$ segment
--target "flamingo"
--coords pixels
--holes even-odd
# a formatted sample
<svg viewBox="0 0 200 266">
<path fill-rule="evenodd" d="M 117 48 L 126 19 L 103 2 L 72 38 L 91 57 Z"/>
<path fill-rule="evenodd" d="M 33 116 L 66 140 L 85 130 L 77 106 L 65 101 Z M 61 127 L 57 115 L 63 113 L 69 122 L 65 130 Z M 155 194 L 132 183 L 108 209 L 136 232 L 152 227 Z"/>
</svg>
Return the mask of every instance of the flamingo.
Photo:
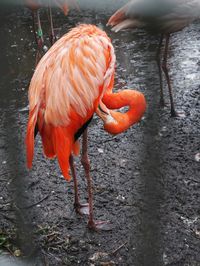
<svg viewBox="0 0 200 266">
<path fill-rule="evenodd" d="M 37 0 L 38 1 L 32 0 L 25 0 L 25 5 L 32 11 L 33 25 L 33 29 L 36 43 L 39 49 L 41 49 L 43 47 L 44 41 L 40 18 L 39 11 L 40 8 L 45 5 L 45 1 Z M 50 26 L 51 30 L 50 39 L 51 45 L 55 42 L 56 38 L 55 37 L 53 23 L 51 6 L 58 6 L 63 12 L 65 16 L 68 14 L 69 10 L 69 6 L 71 6 L 77 8 L 79 11 L 79 8 L 75 0 L 46 0 L 46 6 L 48 6 L 48 12 L 50 20 Z M 36 30 L 35 19 L 35 14 L 37 18 L 38 30 Z M 36 34 L 37 31 L 37 36 Z"/>
<path fill-rule="evenodd" d="M 29 92 L 29 116 L 26 136 L 27 166 L 31 169 L 34 152 L 34 139 L 38 131 L 41 136 L 45 156 L 49 158 L 57 157 L 62 173 L 66 180 L 70 181 L 69 168 L 70 167 L 74 182 L 75 196 L 75 208 L 77 212 L 82 213 L 87 209 L 89 214 L 88 227 L 95 230 L 106 228 L 106 222 L 98 221 L 94 221 L 93 208 L 93 203 L 92 182 L 90 174 L 90 167 L 87 149 L 87 128 L 95 112 L 103 121 L 105 130 L 112 134 L 118 134 L 124 131 L 139 121 L 145 112 L 146 102 L 143 94 L 137 91 L 129 89 L 115 93 L 112 92 L 114 80 L 115 63 L 116 59 L 113 47 L 111 41 L 105 32 L 93 25 L 82 24 L 74 28 L 57 41 L 48 51 L 39 62 L 36 68 L 30 83 Z M 79 200 L 77 180 L 73 159 L 73 154 L 79 155 L 79 144 L 78 139 L 83 134 L 82 151 L 82 156 L 81 161 L 84 168 L 88 186 L 88 190 L 89 206 L 84 204 L 80 204 Z M 129 110 L 125 113 L 121 113 L 110 109 L 117 109 L 125 106 L 129 106 Z"/>
<path fill-rule="evenodd" d="M 168 72 L 167 63 L 167 59 L 168 55 L 170 34 L 181 30 L 192 22 L 200 16 L 200 0 L 166 0 L 162 1 L 158 0 L 132 0 L 118 10 L 112 15 L 108 21 L 107 25 L 111 25 L 113 31 L 117 32 L 123 29 L 132 28 L 142 28 L 153 33 L 160 33 L 161 36 L 157 53 L 156 57 L 159 69 L 159 73 L 161 94 L 161 105 L 165 106 L 164 105 L 163 90 L 162 85 L 162 69 L 166 77 L 169 92 L 171 108 L 171 116 L 174 117 L 178 115 L 175 110 L 172 92 L 172 89 Z M 162 43 L 165 36 L 166 39 L 162 66 L 161 70 L 160 56 Z"/>
</svg>

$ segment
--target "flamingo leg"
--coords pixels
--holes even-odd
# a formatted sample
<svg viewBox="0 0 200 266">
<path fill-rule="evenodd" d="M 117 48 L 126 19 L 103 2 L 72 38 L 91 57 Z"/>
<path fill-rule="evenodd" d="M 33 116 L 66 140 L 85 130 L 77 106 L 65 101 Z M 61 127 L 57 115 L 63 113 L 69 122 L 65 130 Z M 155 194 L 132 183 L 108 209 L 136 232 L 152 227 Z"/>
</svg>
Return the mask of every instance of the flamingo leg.
<svg viewBox="0 0 200 266">
<path fill-rule="evenodd" d="M 30 12 L 32 13 L 32 17 L 33 29 L 34 36 L 36 44 L 37 46 L 38 44 L 37 36 L 36 31 L 37 33 L 35 22 L 35 11 Z"/>
<path fill-rule="evenodd" d="M 163 86 L 162 71 L 161 62 L 160 58 L 161 50 L 163 39 L 163 35 L 161 35 L 157 51 L 156 56 L 156 60 L 158 67 L 159 74 L 160 90 L 160 106 L 163 107 L 164 107 L 165 103 L 164 101 Z"/>
<path fill-rule="evenodd" d="M 41 27 L 41 23 L 40 19 L 39 10 L 37 10 L 36 13 L 37 17 L 38 29 L 37 33 L 38 37 L 38 48 L 41 49 L 42 49 L 44 43 L 43 32 Z"/>
<path fill-rule="evenodd" d="M 41 23 L 40 19 L 39 10 L 36 11 L 37 20 L 38 28 L 37 33 L 37 37 L 36 37 L 38 49 L 36 55 L 36 60 L 35 64 L 37 67 L 37 65 L 40 60 L 42 56 L 42 52 L 41 51 L 43 47 L 44 41 L 43 36 L 43 32 L 41 27 Z"/>
<path fill-rule="evenodd" d="M 172 93 L 172 89 L 169 76 L 167 65 L 167 58 L 168 54 L 169 40 L 170 36 L 168 33 L 166 36 L 166 40 L 164 54 L 163 62 L 162 67 L 164 73 L 167 81 L 169 92 L 171 107 L 171 115 L 172 117 L 176 117 L 177 116 L 174 105 L 173 97 Z"/>
<path fill-rule="evenodd" d="M 54 26 L 53 25 L 52 10 L 50 4 L 49 2 L 48 9 L 50 21 L 51 32 L 50 35 L 50 41 L 51 45 L 53 45 L 55 41 Z"/>
<path fill-rule="evenodd" d="M 82 214 L 80 215 L 84 214 L 88 214 L 89 212 L 88 206 L 87 202 L 86 204 L 81 204 L 79 200 L 78 185 L 76 173 L 74 164 L 74 160 L 72 155 L 70 155 L 69 161 L 72 175 L 74 184 L 74 192 L 75 194 L 74 207 L 77 213 Z"/>
<path fill-rule="evenodd" d="M 37 50 L 36 55 L 35 63 L 35 67 L 36 67 L 40 60 L 42 56 L 42 54 L 40 50 Z"/>
<path fill-rule="evenodd" d="M 88 136 L 87 128 L 86 128 L 83 134 L 83 135 L 82 156 L 81 161 L 84 168 L 88 186 L 88 190 L 89 206 L 89 215 L 88 226 L 89 228 L 97 231 L 100 230 L 110 230 L 113 228 L 109 225 L 109 221 L 94 221 L 93 206 L 93 194 L 92 189 L 93 191 L 92 184 L 92 179 L 90 173 L 90 165 L 88 155 L 88 143 L 87 134 Z"/>
<path fill-rule="evenodd" d="M 89 228 L 94 228 L 95 226 L 93 211 L 93 201 L 92 184 L 92 179 L 90 175 L 90 165 L 88 155 L 88 146 L 87 131 L 87 127 L 83 133 L 83 138 L 82 151 L 82 155 L 81 162 L 84 168 L 87 181 L 88 187 L 89 206 L 89 219 L 88 224 Z"/>
</svg>

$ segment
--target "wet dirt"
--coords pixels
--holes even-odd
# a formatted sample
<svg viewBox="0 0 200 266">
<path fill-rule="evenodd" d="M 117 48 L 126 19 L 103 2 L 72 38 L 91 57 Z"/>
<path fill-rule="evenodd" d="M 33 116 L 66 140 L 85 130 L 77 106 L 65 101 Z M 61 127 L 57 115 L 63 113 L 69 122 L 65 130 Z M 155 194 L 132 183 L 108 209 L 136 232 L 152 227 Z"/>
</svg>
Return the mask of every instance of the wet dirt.
<svg viewBox="0 0 200 266">
<path fill-rule="evenodd" d="M 114 8 L 109 9 L 82 8 L 80 13 L 73 11 L 65 18 L 58 10 L 54 14 L 55 28 L 61 27 L 60 36 L 78 23 L 93 23 L 103 28 L 111 38 L 116 52 L 117 60 L 115 89 L 134 88 L 144 93 L 148 104 L 148 108 L 141 122 L 122 134 L 114 137 L 104 132 L 101 121 L 95 116 L 89 128 L 89 152 L 94 189 L 95 218 L 105 220 L 110 220 L 114 228 L 108 232 L 92 232 L 87 227 L 87 218 L 76 214 L 73 208 L 73 181 L 67 183 L 62 176 L 56 160 L 49 161 L 43 157 L 40 138 L 36 137 L 33 170 L 27 171 L 25 164 L 25 152 L 24 139 L 28 115 L 27 108 L 28 103 L 27 96 L 28 85 L 34 69 L 36 49 L 32 29 L 31 13 L 26 9 L 17 7 L 2 8 L 0 39 L 1 52 L 0 105 L 0 216 L 0 237 L 5 236 L 11 245 L 9 247 L 16 256 L 16 250 L 26 265 L 129 265 L 144 266 L 177 265 L 191 266 L 200 265 L 200 163 L 198 155 L 200 151 L 199 135 L 200 131 L 200 47 L 199 22 L 194 23 L 180 32 L 173 35 L 170 40 L 170 49 L 168 63 L 176 108 L 184 112 L 185 116 L 171 119 L 168 92 L 164 81 L 166 106 L 162 109 L 159 104 L 160 97 L 158 72 L 155 57 L 159 36 L 151 36 L 141 31 L 113 33 L 105 25 Z M 83 169 L 77 157 L 76 164 L 81 199 L 87 202 L 87 191 Z M 42 11 L 42 19 L 45 34 L 48 32 L 48 23 L 45 11 Z M 0 240 L 1 247 L 5 247 Z"/>
</svg>

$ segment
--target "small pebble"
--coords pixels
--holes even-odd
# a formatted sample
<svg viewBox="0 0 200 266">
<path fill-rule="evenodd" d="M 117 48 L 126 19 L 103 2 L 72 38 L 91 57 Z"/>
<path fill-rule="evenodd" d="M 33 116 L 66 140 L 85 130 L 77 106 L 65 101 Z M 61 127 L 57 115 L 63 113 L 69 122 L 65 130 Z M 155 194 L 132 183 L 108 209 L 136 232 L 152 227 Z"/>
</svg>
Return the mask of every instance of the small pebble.
<svg viewBox="0 0 200 266">
<path fill-rule="evenodd" d="M 108 256 L 108 254 L 104 252 L 97 252 L 93 254 L 89 259 L 90 261 L 94 262 L 99 260 L 100 259 L 104 258 Z"/>
<path fill-rule="evenodd" d="M 14 255 L 17 257 L 21 256 L 22 255 L 20 250 L 18 249 L 14 251 Z"/>
<path fill-rule="evenodd" d="M 104 153 L 103 149 L 99 148 L 98 149 L 99 154 L 100 153 Z"/>
<path fill-rule="evenodd" d="M 125 199 L 126 198 L 122 195 L 118 195 L 116 198 L 117 200 L 124 201 Z"/>
<path fill-rule="evenodd" d="M 46 52 L 48 51 L 48 48 L 45 44 L 43 47 L 43 51 Z"/>
<path fill-rule="evenodd" d="M 195 156 L 195 161 L 200 162 L 200 153 L 197 153 Z"/>
</svg>

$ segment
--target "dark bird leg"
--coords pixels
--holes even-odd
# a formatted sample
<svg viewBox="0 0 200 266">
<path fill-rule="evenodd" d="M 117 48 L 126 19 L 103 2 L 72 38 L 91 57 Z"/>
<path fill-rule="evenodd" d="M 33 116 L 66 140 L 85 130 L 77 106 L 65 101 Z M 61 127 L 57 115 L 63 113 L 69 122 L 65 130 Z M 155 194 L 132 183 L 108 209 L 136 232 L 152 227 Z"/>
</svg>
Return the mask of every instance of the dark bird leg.
<svg viewBox="0 0 200 266">
<path fill-rule="evenodd" d="M 172 117 L 176 117 L 177 116 L 174 105 L 173 97 L 172 93 L 172 89 L 169 76 L 167 65 L 167 58 L 168 54 L 169 40 L 170 36 L 168 33 L 166 36 L 166 41 L 165 45 L 164 56 L 162 66 L 162 68 L 166 78 L 168 86 L 170 99 L 171 107 L 171 115 Z"/>
<path fill-rule="evenodd" d="M 78 185 L 76 173 L 74 163 L 73 155 L 70 155 L 69 161 L 72 175 L 74 184 L 74 190 L 75 196 L 74 207 L 77 213 L 82 214 L 80 215 L 85 214 L 89 214 L 89 210 L 87 202 L 86 204 L 81 204 L 79 200 Z"/>
<path fill-rule="evenodd" d="M 88 226 L 90 229 L 97 230 L 110 230 L 113 228 L 109 225 L 109 221 L 94 221 L 93 206 L 93 194 L 92 189 L 93 191 L 92 184 L 92 179 L 90 173 L 90 165 L 88 155 L 88 151 L 87 128 L 86 128 L 83 134 L 83 138 L 82 155 L 81 161 L 84 168 L 88 186 L 88 190 L 89 206 L 89 217 Z"/>
<path fill-rule="evenodd" d="M 165 103 L 164 102 L 163 85 L 162 74 L 162 70 L 160 57 L 162 44 L 163 40 L 163 35 L 161 35 L 160 39 L 159 44 L 156 55 L 156 60 L 158 67 L 159 74 L 160 90 L 160 106 L 163 107 L 164 107 Z"/>
<path fill-rule="evenodd" d="M 42 49 L 44 43 L 43 32 L 41 27 L 41 23 L 40 19 L 39 10 L 37 10 L 36 13 L 37 17 L 38 29 L 37 33 L 38 37 L 38 48 L 41 49 Z"/>
<path fill-rule="evenodd" d="M 50 4 L 50 2 L 48 8 L 50 23 L 51 30 L 50 37 L 50 41 L 51 45 L 53 45 L 56 39 L 55 37 L 54 30 L 53 21 L 52 14 L 52 10 Z"/>
<path fill-rule="evenodd" d="M 36 13 L 37 17 L 38 29 L 37 33 L 38 39 L 37 37 L 38 50 L 36 56 L 36 64 L 35 62 L 36 66 L 40 60 L 42 56 L 42 50 L 44 43 L 43 32 L 41 27 L 41 23 L 40 19 L 39 10 L 37 10 Z"/>
<path fill-rule="evenodd" d="M 34 36 L 37 47 L 38 45 L 37 35 L 36 32 L 37 32 L 35 22 L 35 11 L 30 12 L 32 13 L 32 17 L 33 29 Z"/>
</svg>

